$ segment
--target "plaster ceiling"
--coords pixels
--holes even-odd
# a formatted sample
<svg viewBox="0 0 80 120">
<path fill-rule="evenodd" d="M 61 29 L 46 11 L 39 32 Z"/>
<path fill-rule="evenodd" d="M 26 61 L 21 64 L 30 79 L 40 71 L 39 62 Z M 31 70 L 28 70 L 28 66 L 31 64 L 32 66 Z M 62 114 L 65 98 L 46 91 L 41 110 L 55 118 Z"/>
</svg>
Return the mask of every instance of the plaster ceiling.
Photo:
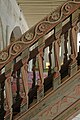
<svg viewBox="0 0 80 120">
<path fill-rule="evenodd" d="M 21 10 L 21 13 L 22 11 L 24 15 L 26 20 L 29 27 L 30 28 L 31 27 L 45 17 L 46 15 L 55 10 L 55 9 L 66 1 L 68 0 L 16 0 Z"/>
</svg>

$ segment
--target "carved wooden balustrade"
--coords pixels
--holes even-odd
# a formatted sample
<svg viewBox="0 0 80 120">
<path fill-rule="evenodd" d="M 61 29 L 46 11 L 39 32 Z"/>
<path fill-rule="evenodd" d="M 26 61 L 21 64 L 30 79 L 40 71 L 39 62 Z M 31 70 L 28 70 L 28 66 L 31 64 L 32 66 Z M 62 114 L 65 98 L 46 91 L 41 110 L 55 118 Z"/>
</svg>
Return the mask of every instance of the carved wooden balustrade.
<svg viewBox="0 0 80 120">
<path fill-rule="evenodd" d="M 80 63 L 80 48 L 78 53 L 77 48 L 77 34 L 79 29 L 80 15 L 80 1 L 76 0 L 72 1 L 70 0 L 62 5 L 62 6 L 50 14 L 37 24 L 22 35 L 22 37 L 16 41 L 12 43 L 4 50 L 0 52 L 0 72 L 1 70 L 0 77 L 0 118 L 1 120 L 8 119 L 12 120 L 17 114 L 22 113 L 28 109 L 34 104 L 38 101 L 39 102 L 49 91 L 54 90 L 68 78 L 74 74 L 76 71 L 77 73 Z M 30 62 L 32 60 L 31 64 L 32 70 L 32 84 L 30 88 L 29 87 L 29 81 L 28 81 Z M 46 60 L 46 56 L 47 54 L 48 62 L 49 64 L 47 69 L 46 70 L 46 77 L 44 77 Z M 39 74 L 38 79 L 36 76 L 36 72 L 40 73 Z M 47 51 L 46 53 L 46 49 L 48 49 Z M 4 93 L 5 90 L 5 95 Z"/>
</svg>

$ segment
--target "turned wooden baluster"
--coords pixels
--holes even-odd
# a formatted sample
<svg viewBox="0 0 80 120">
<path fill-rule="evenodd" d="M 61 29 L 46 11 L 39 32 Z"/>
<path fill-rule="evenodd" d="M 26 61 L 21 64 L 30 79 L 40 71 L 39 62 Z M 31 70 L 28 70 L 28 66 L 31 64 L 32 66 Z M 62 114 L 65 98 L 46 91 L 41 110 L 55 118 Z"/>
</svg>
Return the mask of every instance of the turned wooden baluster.
<svg viewBox="0 0 80 120">
<path fill-rule="evenodd" d="M 56 39 L 56 41 L 54 43 L 54 50 L 55 62 L 55 67 L 57 71 L 59 71 L 61 66 L 60 65 L 59 55 L 60 49 L 60 44 L 61 40 L 60 35 L 58 36 L 57 34 Z"/>
<path fill-rule="evenodd" d="M 61 77 L 59 72 L 61 68 L 59 54 L 60 50 L 61 36 L 62 28 L 62 24 L 60 23 L 57 27 L 56 25 L 55 32 L 55 40 L 53 46 L 54 44 L 54 54 L 55 64 L 53 76 L 53 88 L 56 89 L 61 82 Z"/>
<path fill-rule="evenodd" d="M 71 17 L 72 23 L 72 27 L 70 31 L 70 39 L 71 49 L 71 53 L 70 58 L 71 62 L 69 66 L 69 74 L 70 76 L 74 74 L 77 70 L 77 59 L 76 61 L 77 55 L 77 34 L 78 30 L 77 32 L 78 28 L 77 25 L 77 21 L 74 21 L 74 16 Z"/>
<path fill-rule="evenodd" d="M 72 26 L 70 36 L 71 34 L 70 38 L 71 42 L 70 40 L 71 44 L 71 55 L 74 55 L 73 56 L 73 58 L 71 59 L 75 60 L 77 56 L 77 31 L 78 27 L 77 29 L 77 24 L 76 24 Z M 72 57 L 72 56 L 71 56 L 71 57 Z"/>
<path fill-rule="evenodd" d="M 37 56 L 38 60 L 37 58 L 38 62 L 39 74 L 41 82 L 42 82 L 42 85 L 44 83 L 43 72 L 43 48 L 42 48 L 38 50 L 39 52 L 39 54 Z"/>
<path fill-rule="evenodd" d="M 42 97 L 44 96 L 44 92 L 43 85 L 44 81 L 43 72 L 43 49 L 39 49 L 39 54 L 37 55 L 38 59 L 37 57 L 38 61 L 39 75 L 40 79 L 37 81 L 38 83 L 39 88 L 38 86 L 37 96 L 37 100 L 38 100 Z"/>
<path fill-rule="evenodd" d="M 26 101 L 24 108 L 23 106 L 24 111 L 26 109 L 28 109 L 28 65 L 29 53 L 29 49 L 27 48 L 22 54 L 22 61 L 23 65 L 21 69 L 22 77 L 23 84 L 24 90 L 24 94 L 25 92 L 24 98 Z"/>
<path fill-rule="evenodd" d="M 55 64 L 53 76 L 53 87 L 54 89 L 58 87 L 58 86 L 61 82 L 60 72 L 59 74 L 60 67 L 59 54 L 60 40 L 60 36 L 59 36 L 54 43 L 54 50 Z"/>
<path fill-rule="evenodd" d="M 44 55 L 43 50 L 45 45 L 44 40 L 44 38 L 40 38 L 42 39 L 39 39 L 38 44 L 38 50 L 39 52 L 37 56 L 38 66 L 39 71 L 39 75 L 40 79 L 38 81 L 38 85 L 39 87 L 38 86 L 37 96 L 37 100 L 40 100 L 44 95 L 44 88 L 43 84 L 44 82 L 43 69 L 43 57 Z"/>
<path fill-rule="evenodd" d="M 80 15 L 79 17 L 80 13 L 79 14 L 80 10 L 76 10 L 71 16 L 70 18 L 72 27 L 71 26 L 70 35 L 71 49 L 71 56 L 70 56 L 72 59 L 72 61 L 75 61 L 77 56 L 77 37 L 78 29 L 78 25 L 77 24 L 80 18 L 79 19 Z"/>
<path fill-rule="evenodd" d="M 51 56 L 52 52 L 52 43 L 49 47 L 49 62 L 50 66 L 49 64 L 48 76 L 49 74 L 50 76 L 51 72 L 52 60 Z"/>
<path fill-rule="evenodd" d="M 13 81 L 13 77 L 10 75 L 12 75 L 12 71 L 13 67 L 12 69 L 12 63 L 8 63 L 5 67 L 5 78 L 6 76 L 5 85 L 5 89 L 7 102 L 10 113 L 9 120 L 12 120 L 13 113 L 12 112 L 13 99 L 12 94 L 11 81 Z"/>
<path fill-rule="evenodd" d="M 57 25 L 54 30 L 54 38 L 55 36 L 54 48 L 55 62 L 55 67 L 57 70 L 58 72 L 60 69 L 61 65 L 60 64 L 60 60 L 59 56 L 60 50 L 61 39 L 62 27 L 62 23 L 61 23 Z"/>
<path fill-rule="evenodd" d="M 17 71 L 17 76 L 16 80 L 17 92 L 16 90 L 17 96 L 16 94 L 15 102 L 13 108 L 14 110 L 13 111 L 17 113 L 21 112 L 20 111 L 20 108 L 22 100 L 20 94 L 20 74 L 21 70 L 19 68 Z"/>
</svg>

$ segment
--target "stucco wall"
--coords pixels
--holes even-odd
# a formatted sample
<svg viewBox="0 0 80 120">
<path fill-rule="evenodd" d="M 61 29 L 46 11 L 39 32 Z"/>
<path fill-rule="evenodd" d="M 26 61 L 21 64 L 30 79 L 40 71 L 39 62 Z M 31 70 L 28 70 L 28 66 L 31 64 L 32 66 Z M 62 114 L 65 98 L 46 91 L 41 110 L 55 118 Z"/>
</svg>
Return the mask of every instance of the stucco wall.
<svg viewBox="0 0 80 120">
<path fill-rule="evenodd" d="M 26 22 L 21 11 L 20 11 L 19 7 L 16 2 L 16 0 L 0 0 L 0 50 L 2 50 L 4 48 L 8 45 L 9 45 L 10 41 L 10 37 L 13 30 L 17 25 L 20 29 L 23 34 L 27 29 L 28 31 L 28 27 Z"/>
</svg>

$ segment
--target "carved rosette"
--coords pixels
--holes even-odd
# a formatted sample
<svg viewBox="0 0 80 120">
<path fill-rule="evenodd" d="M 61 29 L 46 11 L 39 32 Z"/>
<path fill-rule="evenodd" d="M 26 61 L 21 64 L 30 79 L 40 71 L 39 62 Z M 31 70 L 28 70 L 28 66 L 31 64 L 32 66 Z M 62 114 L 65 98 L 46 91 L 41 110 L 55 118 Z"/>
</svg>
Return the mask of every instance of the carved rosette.
<svg viewBox="0 0 80 120">
<path fill-rule="evenodd" d="M 46 22 L 48 21 L 45 21 L 40 23 L 36 26 L 35 33 L 39 35 L 40 35 L 44 33 L 49 26 L 50 25 Z"/>
<path fill-rule="evenodd" d="M 26 33 L 24 37 L 26 41 L 27 43 L 27 41 L 31 41 L 32 40 L 34 35 L 32 34 L 34 33 Z"/>
<path fill-rule="evenodd" d="M 23 44 L 27 44 L 27 45 L 33 42 L 36 36 L 36 34 L 34 34 L 34 29 L 31 33 L 30 31 L 25 33 L 20 39 L 20 42 L 21 40 Z"/>
<path fill-rule="evenodd" d="M 19 52 L 21 52 L 19 51 L 23 48 L 22 47 L 20 43 L 15 43 L 17 44 L 13 44 L 11 51 L 11 54 L 14 55 L 15 55 Z"/>
<path fill-rule="evenodd" d="M 0 55 L 0 60 L 5 61 L 8 57 L 8 53 L 6 52 L 2 52 Z"/>
<path fill-rule="evenodd" d="M 54 12 L 48 17 L 48 21 L 52 23 L 53 23 L 57 22 L 60 18 L 60 11 L 56 11 Z"/>
<path fill-rule="evenodd" d="M 26 40 L 32 40 L 33 36 L 33 33 L 27 33 L 25 36 Z"/>
</svg>

